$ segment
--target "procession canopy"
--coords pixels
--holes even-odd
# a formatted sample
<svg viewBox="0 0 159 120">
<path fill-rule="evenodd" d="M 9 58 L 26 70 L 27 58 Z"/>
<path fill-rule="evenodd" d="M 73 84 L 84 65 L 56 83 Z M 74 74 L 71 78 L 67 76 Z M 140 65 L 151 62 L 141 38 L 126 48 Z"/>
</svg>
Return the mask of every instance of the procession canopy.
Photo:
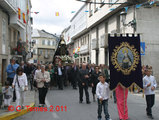
<svg viewBox="0 0 159 120">
<path fill-rule="evenodd" d="M 116 88 L 118 84 L 120 84 L 125 87 L 127 88 L 134 84 L 138 85 L 141 88 L 143 88 L 142 75 L 141 64 L 140 45 L 140 35 L 135 36 L 134 34 L 131 34 L 131 37 L 128 33 L 126 36 L 120 35 L 113 35 L 113 36 L 109 34 L 108 42 L 109 46 L 109 57 L 110 75 L 110 89 L 112 90 Z"/>
</svg>

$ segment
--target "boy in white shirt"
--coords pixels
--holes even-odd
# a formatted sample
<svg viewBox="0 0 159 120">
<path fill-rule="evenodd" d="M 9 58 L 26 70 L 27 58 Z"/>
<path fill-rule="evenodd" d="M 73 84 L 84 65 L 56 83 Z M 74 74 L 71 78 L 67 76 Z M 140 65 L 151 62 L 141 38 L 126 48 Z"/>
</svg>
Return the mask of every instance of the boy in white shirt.
<svg viewBox="0 0 159 120">
<path fill-rule="evenodd" d="M 157 86 L 157 84 L 154 76 L 151 75 L 151 70 L 150 69 L 146 69 L 146 75 L 143 79 L 143 85 L 145 93 L 147 106 L 146 110 L 147 114 L 148 117 L 152 119 L 154 119 L 152 113 L 152 108 L 155 102 L 155 90 Z"/>
<path fill-rule="evenodd" d="M 110 120 L 110 116 L 108 112 L 108 106 L 109 92 L 110 91 L 109 88 L 109 84 L 105 82 L 106 78 L 107 77 L 103 74 L 100 74 L 99 77 L 100 81 L 97 85 L 96 89 L 96 93 L 98 100 L 98 120 L 101 120 L 102 116 L 101 117 L 102 111 L 102 105 L 104 108 L 105 120 Z"/>
</svg>

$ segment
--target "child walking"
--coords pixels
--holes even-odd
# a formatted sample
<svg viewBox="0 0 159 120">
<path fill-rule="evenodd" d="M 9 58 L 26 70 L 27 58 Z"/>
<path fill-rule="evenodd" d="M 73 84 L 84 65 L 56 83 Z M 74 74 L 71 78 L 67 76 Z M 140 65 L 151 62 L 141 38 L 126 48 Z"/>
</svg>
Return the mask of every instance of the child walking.
<svg viewBox="0 0 159 120">
<path fill-rule="evenodd" d="M 7 109 L 8 109 L 8 105 L 9 107 L 12 99 L 13 89 L 10 85 L 9 87 L 10 83 L 7 81 L 6 80 L 5 85 L 6 86 L 2 87 L 2 92 L 4 95 L 4 108 Z"/>
<path fill-rule="evenodd" d="M 101 73 L 99 76 L 99 80 L 101 81 L 97 84 L 96 94 L 98 99 L 98 120 L 101 120 L 102 116 L 101 117 L 102 111 L 102 106 L 104 108 L 105 120 L 110 120 L 110 116 L 108 112 L 108 106 L 109 92 L 110 91 L 109 88 L 109 84 L 105 82 L 106 78 L 106 76 L 105 75 Z"/>
<path fill-rule="evenodd" d="M 146 75 L 143 79 L 143 85 L 146 98 L 147 108 L 146 109 L 147 115 L 150 119 L 154 119 L 153 115 L 152 114 L 152 107 L 154 106 L 155 100 L 155 90 L 157 87 L 157 83 L 155 77 L 151 75 L 151 70 L 149 69 L 146 70 Z"/>
</svg>

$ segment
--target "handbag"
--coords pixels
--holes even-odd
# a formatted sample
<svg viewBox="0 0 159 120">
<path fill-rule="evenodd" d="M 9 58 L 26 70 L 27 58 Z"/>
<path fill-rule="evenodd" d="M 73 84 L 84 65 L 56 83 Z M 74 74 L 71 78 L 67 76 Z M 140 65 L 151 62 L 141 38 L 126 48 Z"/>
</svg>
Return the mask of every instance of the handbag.
<svg viewBox="0 0 159 120">
<path fill-rule="evenodd" d="M 45 88 L 49 88 L 49 84 L 50 86 L 49 82 L 44 82 L 44 86 Z"/>
<path fill-rule="evenodd" d="M 33 82 L 33 85 L 36 89 L 37 87 L 37 83 L 35 79 Z"/>
<path fill-rule="evenodd" d="M 4 94 L 4 98 L 7 99 L 13 98 L 11 97 L 13 96 Z"/>
</svg>

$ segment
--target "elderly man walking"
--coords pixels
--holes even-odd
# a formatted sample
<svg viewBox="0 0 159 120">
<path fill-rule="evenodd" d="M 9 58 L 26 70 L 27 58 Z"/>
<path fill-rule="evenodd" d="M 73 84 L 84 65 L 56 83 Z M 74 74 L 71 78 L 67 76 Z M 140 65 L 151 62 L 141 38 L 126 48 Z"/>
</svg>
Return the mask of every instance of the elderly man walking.
<svg viewBox="0 0 159 120">
<path fill-rule="evenodd" d="M 79 102 L 82 103 L 83 101 L 83 89 L 85 91 L 86 99 L 86 103 L 89 104 L 91 103 L 89 99 L 88 85 L 89 79 L 89 72 L 86 68 L 86 64 L 84 62 L 82 65 L 82 69 L 79 70 L 79 78 L 78 82 L 79 90 L 79 100 L 80 98 Z"/>
</svg>

